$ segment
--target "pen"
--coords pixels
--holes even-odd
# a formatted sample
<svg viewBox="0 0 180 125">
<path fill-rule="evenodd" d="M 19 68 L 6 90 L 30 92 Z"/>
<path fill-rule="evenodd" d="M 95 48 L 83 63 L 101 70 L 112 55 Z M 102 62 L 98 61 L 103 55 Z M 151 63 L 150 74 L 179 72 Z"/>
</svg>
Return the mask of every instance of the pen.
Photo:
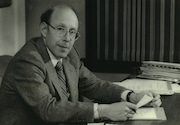
<svg viewBox="0 0 180 125">
<path fill-rule="evenodd" d="M 136 113 L 136 110 L 135 109 L 131 109 L 132 111 Z"/>
</svg>

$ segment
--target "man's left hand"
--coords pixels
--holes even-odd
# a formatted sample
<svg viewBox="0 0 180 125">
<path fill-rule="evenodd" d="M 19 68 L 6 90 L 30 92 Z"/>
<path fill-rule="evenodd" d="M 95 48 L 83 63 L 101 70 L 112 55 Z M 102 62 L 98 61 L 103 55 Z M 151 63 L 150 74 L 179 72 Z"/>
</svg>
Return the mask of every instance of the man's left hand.
<svg viewBox="0 0 180 125">
<path fill-rule="evenodd" d="M 135 104 L 137 104 L 141 99 L 144 95 L 146 95 L 152 97 L 153 97 L 153 99 L 149 104 L 148 102 L 147 106 L 159 107 L 162 103 L 160 97 L 160 95 L 151 91 L 145 91 L 147 92 L 133 93 L 130 95 L 130 101 Z"/>
</svg>

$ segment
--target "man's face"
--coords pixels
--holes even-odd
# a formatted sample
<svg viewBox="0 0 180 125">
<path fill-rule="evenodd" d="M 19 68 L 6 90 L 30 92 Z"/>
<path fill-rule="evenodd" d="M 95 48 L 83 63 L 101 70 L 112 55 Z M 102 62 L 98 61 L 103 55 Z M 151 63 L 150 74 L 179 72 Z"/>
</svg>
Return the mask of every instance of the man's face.
<svg viewBox="0 0 180 125">
<path fill-rule="evenodd" d="M 66 8 L 68 9 L 57 9 L 53 12 L 50 20 L 50 24 L 51 26 L 47 25 L 47 33 L 45 38 L 45 42 L 50 51 L 52 52 L 57 59 L 61 58 L 65 58 L 71 50 L 74 44 L 75 40 L 75 38 L 71 38 L 71 32 L 77 32 L 78 30 L 78 21 L 77 17 L 74 12 L 70 9 Z M 58 30 L 53 29 L 52 26 L 55 27 L 57 29 L 62 30 L 62 28 L 65 32 L 65 34 L 63 35 L 56 31 Z"/>
</svg>

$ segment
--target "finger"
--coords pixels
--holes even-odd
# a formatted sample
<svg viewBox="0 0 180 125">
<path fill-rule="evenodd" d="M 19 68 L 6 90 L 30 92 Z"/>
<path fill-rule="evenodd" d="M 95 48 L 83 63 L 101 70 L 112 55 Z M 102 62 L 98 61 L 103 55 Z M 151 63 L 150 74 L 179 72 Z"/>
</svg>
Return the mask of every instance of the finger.
<svg viewBox="0 0 180 125">
<path fill-rule="evenodd" d="M 129 109 L 131 110 L 132 109 L 137 110 L 137 106 L 135 104 L 127 102 L 126 104 Z"/>
<path fill-rule="evenodd" d="M 126 117 L 121 120 L 123 121 L 127 121 L 128 119 L 128 117 Z"/>
<path fill-rule="evenodd" d="M 159 107 L 162 103 L 160 99 L 154 102 L 152 102 L 151 101 L 150 106 L 156 107 Z"/>
<path fill-rule="evenodd" d="M 151 97 L 153 97 L 152 102 L 156 102 L 156 101 L 160 100 L 160 95 L 156 93 L 152 92 L 149 92 L 147 95 Z"/>
<path fill-rule="evenodd" d="M 160 95 L 156 93 L 151 91 L 152 97 L 157 98 L 155 97 L 160 97 Z"/>
<path fill-rule="evenodd" d="M 127 114 L 127 118 L 131 118 L 135 115 L 132 114 Z"/>
<path fill-rule="evenodd" d="M 153 98 L 152 102 L 160 100 L 160 95 L 156 95 L 158 96 L 155 96 L 155 98 Z"/>
<path fill-rule="evenodd" d="M 128 110 L 126 111 L 132 114 L 135 114 L 137 109 L 137 106 L 134 104 L 130 105 L 132 104 L 128 104 L 128 108 L 127 106 Z"/>
<path fill-rule="evenodd" d="M 158 101 L 157 101 L 155 106 L 159 107 L 162 103 L 162 101 L 160 100 Z"/>
<path fill-rule="evenodd" d="M 146 93 L 146 95 L 150 97 L 154 97 L 152 93 L 150 92 Z"/>
<path fill-rule="evenodd" d="M 136 112 L 136 110 L 131 110 L 127 113 L 134 115 Z"/>
<path fill-rule="evenodd" d="M 121 120 L 127 121 L 125 120 L 129 120 L 128 119 L 133 117 L 133 115 L 126 112 L 124 118 Z"/>
<path fill-rule="evenodd" d="M 123 116 L 122 121 L 126 121 L 128 118 L 128 116 L 127 118 L 128 114 L 129 113 L 125 112 L 124 117 Z"/>
<path fill-rule="evenodd" d="M 160 99 L 154 99 L 150 102 L 152 103 L 156 103 L 162 100 Z"/>
</svg>

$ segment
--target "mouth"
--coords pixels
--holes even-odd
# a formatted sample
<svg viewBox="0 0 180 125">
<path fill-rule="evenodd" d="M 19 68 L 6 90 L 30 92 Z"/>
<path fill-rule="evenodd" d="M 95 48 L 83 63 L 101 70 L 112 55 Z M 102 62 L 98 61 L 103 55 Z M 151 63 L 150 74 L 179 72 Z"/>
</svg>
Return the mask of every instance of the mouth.
<svg viewBox="0 0 180 125">
<path fill-rule="evenodd" d="M 57 46 L 63 49 L 68 49 L 70 47 L 63 45 L 59 45 Z"/>
</svg>

